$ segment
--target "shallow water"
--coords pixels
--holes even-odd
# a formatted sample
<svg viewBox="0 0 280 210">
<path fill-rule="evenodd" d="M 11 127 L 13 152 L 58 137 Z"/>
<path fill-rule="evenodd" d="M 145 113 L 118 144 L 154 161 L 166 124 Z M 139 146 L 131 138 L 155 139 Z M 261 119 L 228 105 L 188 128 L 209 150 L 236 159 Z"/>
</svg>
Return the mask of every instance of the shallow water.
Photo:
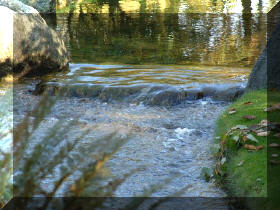
<svg viewBox="0 0 280 210">
<path fill-rule="evenodd" d="M 143 195 L 145 188 L 155 184 L 163 184 L 165 185 L 152 195 L 154 197 L 162 197 L 171 195 L 186 186 L 185 192 L 179 196 L 188 197 L 224 197 L 225 193 L 220 190 L 211 182 L 207 183 L 200 175 L 202 168 L 212 166 L 215 162 L 211 157 L 210 148 L 212 144 L 215 120 L 228 104 L 223 102 L 217 102 L 207 99 L 188 102 L 169 108 L 156 106 L 156 107 L 123 103 L 103 103 L 99 100 L 87 98 L 80 99 L 67 97 L 59 99 L 50 113 L 42 123 L 34 135 L 33 142 L 38 140 L 47 134 L 48 129 L 61 119 L 69 120 L 74 119 L 79 119 L 68 135 L 68 140 L 72 138 L 83 130 L 88 128 L 92 128 L 92 132 L 79 143 L 82 147 L 86 148 L 97 138 L 116 131 L 121 135 L 130 135 L 131 137 L 127 143 L 112 157 L 104 167 L 109 169 L 114 177 L 120 177 L 126 173 L 136 168 L 141 168 L 141 170 L 130 176 L 116 191 L 114 195 L 118 197 L 124 197 L 139 196 Z M 21 121 L 23 112 L 30 110 L 34 103 L 41 98 L 38 96 L 34 96 L 28 93 L 28 88 L 21 87 L 18 91 L 15 101 L 14 112 L 14 117 L 16 121 Z M 212 200 L 218 209 L 225 209 L 226 205 L 225 201 Z M 49 177 L 44 183 L 46 187 L 51 187 L 51 182 L 55 177 L 54 175 Z M 65 193 L 62 188 L 55 196 L 61 196 Z M 173 178 L 170 183 L 167 182 L 168 178 Z M 211 199 L 204 208 L 211 204 Z"/>
<path fill-rule="evenodd" d="M 107 86 L 125 86 L 141 84 L 162 84 L 175 86 L 185 88 L 196 88 L 203 84 L 244 83 L 247 81 L 248 75 L 250 73 L 250 69 L 229 67 L 201 67 L 177 65 L 178 66 L 164 65 L 118 65 L 84 64 L 76 64 L 70 64 L 70 72 L 68 73 L 56 76 L 55 81 L 67 83 L 73 81 L 80 84 L 101 84 Z"/>
</svg>

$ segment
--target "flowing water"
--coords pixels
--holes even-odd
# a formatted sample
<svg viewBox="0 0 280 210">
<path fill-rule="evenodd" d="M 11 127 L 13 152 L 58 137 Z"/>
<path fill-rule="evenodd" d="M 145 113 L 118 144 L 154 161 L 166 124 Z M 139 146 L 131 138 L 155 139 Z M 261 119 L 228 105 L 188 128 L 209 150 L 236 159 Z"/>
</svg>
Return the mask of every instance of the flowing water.
<svg viewBox="0 0 280 210">
<path fill-rule="evenodd" d="M 202 168 L 213 166 L 214 162 L 209 149 L 213 145 L 215 121 L 228 104 L 242 93 L 252 66 L 265 45 L 266 37 L 266 16 L 260 13 L 254 14 L 250 12 L 266 11 L 274 3 L 266 1 L 262 4 L 247 6 L 252 1 L 240 1 L 238 13 L 221 13 L 227 11 L 236 11 L 235 6 L 217 1 L 209 2 L 210 6 L 198 5 L 191 2 L 178 1 L 164 5 L 167 1 L 157 1 L 152 5 L 145 1 L 98 1 L 98 3 L 84 4 L 75 3 L 61 8 L 62 13 L 45 17 L 49 25 L 59 32 L 64 38 L 71 57 L 70 71 L 47 76 L 36 87 L 28 82 L 15 86 L 16 98 L 14 102 L 15 121 L 20 121 L 25 113 L 30 110 L 39 99 L 42 92 L 46 92 L 50 95 L 55 95 L 62 89 L 65 97 L 60 98 L 42 125 L 42 131 L 50 127 L 63 117 L 70 119 L 78 119 L 78 124 L 70 133 L 80 132 L 83 128 L 94 128 L 92 133 L 81 144 L 86 146 L 93 139 L 114 131 L 124 135 L 132 134 L 130 139 L 112 158 L 106 165 L 113 176 L 118 177 L 135 168 L 144 166 L 141 170 L 129 177 L 115 192 L 116 197 L 128 197 L 142 194 L 145 188 L 156 183 L 166 185 L 151 196 L 157 197 L 168 196 L 185 187 L 183 197 L 224 197 L 225 193 L 211 182 L 207 182 L 199 176 Z M 222 199 L 201 204 L 201 208 L 228 209 L 226 202 Z M 63 189 L 56 195 L 63 196 Z M 167 178 L 172 178 L 171 182 L 166 183 Z"/>
</svg>

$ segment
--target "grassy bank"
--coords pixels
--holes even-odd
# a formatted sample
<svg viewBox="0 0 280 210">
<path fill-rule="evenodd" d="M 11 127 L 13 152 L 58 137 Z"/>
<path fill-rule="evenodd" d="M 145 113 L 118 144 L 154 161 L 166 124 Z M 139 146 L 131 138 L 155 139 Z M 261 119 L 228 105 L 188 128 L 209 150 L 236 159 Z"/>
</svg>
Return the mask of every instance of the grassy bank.
<svg viewBox="0 0 280 210">
<path fill-rule="evenodd" d="M 216 139 L 219 150 L 217 153 L 218 160 L 215 172 L 217 179 L 227 191 L 230 197 L 265 197 L 269 194 L 269 199 L 245 199 L 245 204 L 252 209 L 278 209 L 276 195 L 279 195 L 277 175 L 279 175 L 279 159 L 280 152 L 278 143 L 280 143 L 280 137 L 275 136 L 279 131 L 279 127 L 276 123 L 280 118 L 280 107 L 274 105 L 280 102 L 280 92 L 255 91 L 247 93 L 230 106 L 220 117 L 217 122 L 216 131 Z"/>
</svg>

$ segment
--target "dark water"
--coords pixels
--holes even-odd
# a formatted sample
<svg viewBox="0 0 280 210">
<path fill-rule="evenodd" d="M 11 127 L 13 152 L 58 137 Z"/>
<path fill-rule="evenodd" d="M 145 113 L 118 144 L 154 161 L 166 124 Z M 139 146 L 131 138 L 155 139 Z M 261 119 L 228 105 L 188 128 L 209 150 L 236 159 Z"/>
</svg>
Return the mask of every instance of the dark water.
<svg viewBox="0 0 280 210">
<path fill-rule="evenodd" d="M 54 27 L 64 35 L 71 55 L 72 63 L 101 63 L 134 64 L 175 64 L 201 66 L 201 65 L 210 66 L 251 67 L 255 62 L 258 55 L 265 45 L 266 37 L 266 16 L 262 14 L 233 14 L 177 13 L 144 13 L 137 14 L 133 13 L 99 14 L 94 13 L 86 14 L 57 14 Z"/>
</svg>

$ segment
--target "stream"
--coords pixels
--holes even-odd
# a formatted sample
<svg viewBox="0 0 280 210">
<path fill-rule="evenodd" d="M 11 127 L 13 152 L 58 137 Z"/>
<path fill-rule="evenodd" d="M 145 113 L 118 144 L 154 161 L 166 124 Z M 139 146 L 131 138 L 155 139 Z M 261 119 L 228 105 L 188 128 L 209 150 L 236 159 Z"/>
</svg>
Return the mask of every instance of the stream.
<svg viewBox="0 0 280 210">
<path fill-rule="evenodd" d="M 67 132 L 66 139 L 70 140 L 87 128 L 91 131 L 79 142 L 79 148 L 87 149 L 94 140 L 115 132 L 128 140 L 111 158 L 105 165 L 105 176 L 118 178 L 132 170 L 138 168 L 137 172 L 128 177 L 114 192 L 114 197 L 125 197 L 142 196 L 151 185 L 165 184 L 149 196 L 154 197 L 163 197 L 170 196 L 184 188 L 181 197 L 196 198 L 213 198 L 206 201 L 198 200 L 188 203 L 190 209 L 230 209 L 225 199 L 226 195 L 213 181 L 207 182 L 201 176 L 201 169 L 205 167 L 214 167 L 215 161 L 209 149 L 214 145 L 215 121 L 228 105 L 242 94 L 252 67 L 265 44 L 265 29 L 266 17 L 259 13 L 247 15 L 240 13 L 229 14 L 219 13 L 184 13 L 173 8 L 162 13 L 154 12 L 141 12 L 142 2 L 139 11 L 129 10 L 119 2 L 112 5 L 105 2 L 89 5 L 76 5 L 73 13 L 63 13 L 44 17 L 50 26 L 60 33 L 64 39 L 71 56 L 69 71 L 52 74 L 42 78 L 25 79 L 14 85 L 13 104 L 14 126 L 18 125 L 43 97 L 44 94 L 50 97 L 59 96 L 56 102 L 39 126 L 30 145 L 30 149 L 60 120 L 68 121 L 75 120 L 75 125 Z M 43 188 L 50 191 L 53 187 L 52 182 L 58 177 L 54 174 L 45 179 L 42 183 Z M 58 197 L 66 194 L 67 186 L 75 179 L 70 177 L 67 183 L 54 195 Z M 94 13 L 83 14 L 84 10 L 94 9 Z M 96 11 L 105 11 L 107 7 L 109 13 Z M 177 206 L 171 202 L 170 206 Z"/>
</svg>

